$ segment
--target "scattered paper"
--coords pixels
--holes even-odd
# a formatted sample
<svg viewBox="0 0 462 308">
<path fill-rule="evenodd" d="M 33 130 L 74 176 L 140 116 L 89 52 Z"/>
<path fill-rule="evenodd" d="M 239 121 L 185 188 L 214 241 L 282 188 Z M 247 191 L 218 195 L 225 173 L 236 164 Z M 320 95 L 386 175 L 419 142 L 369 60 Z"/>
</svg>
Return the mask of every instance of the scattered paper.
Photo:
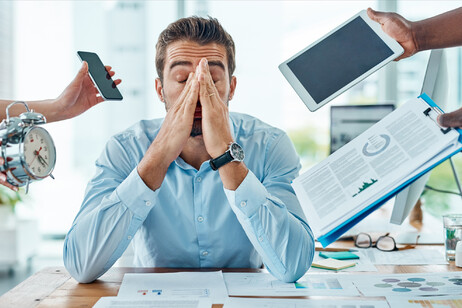
<svg viewBox="0 0 462 308">
<path fill-rule="evenodd" d="M 448 264 L 445 258 L 444 249 L 443 245 L 442 247 L 423 248 L 400 250 L 391 252 L 387 252 L 381 251 L 375 248 L 361 249 L 361 251 L 373 264 L 382 265 L 427 265 Z"/>
<path fill-rule="evenodd" d="M 350 281 L 342 282 L 337 278 L 344 275 L 314 274 L 306 275 L 294 283 L 285 283 L 278 280 L 268 273 L 225 273 L 223 274 L 228 290 L 229 296 L 317 296 L 329 296 L 333 294 L 337 296 L 359 296 L 358 291 Z"/>
<path fill-rule="evenodd" d="M 425 308 L 423 307 L 430 308 L 432 307 L 437 308 L 458 308 L 462 307 L 462 296 L 450 296 L 428 297 L 415 297 L 411 298 L 395 297 L 388 297 L 387 295 L 387 300 L 391 308 Z"/>
<path fill-rule="evenodd" d="M 168 273 L 127 273 L 124 277 L 118 295 L 119 297 L 142 298 L 150 299 L 151 298 L 211 298 L 214 303 L 223 303 L 225 298 L 228 296 L 226 286 L 224 282 L 222 271 L 216 271 L 214 272 L 190 272 Z"/>
<path fill-rule="evenodd" d="M 102 297 L 92 308 L 117 308 L 121 307 L 138 308 L 210 308 L 212 305 L 210 299 L 193 299 L 189 300 L 173 299 L 147 299 L 131 298 L 109 297 Z"/>
<path fill-rule="evenodd" d="M 343 279 L 347 279 L 353 283 L 364 296 L 405 296 L 409 297 L 416 296 L 434 296 L 462 294 L 462 272 L 447 272 L 445 273 L 414 273 L 400 274 L 378 275 L 341 275 Z"/>
<path fill-rule="evenodd" d="M 301 299 L 274 299 L 240 298 L 228 298 L 228 299 L 223 308 L 284 308 L 288 307 L 293 308 L 389 308 L 386 301 L 382 301 L 362 300 L 357 298 L 349 300 L 339 300 Z"/>
<path fill-rule="evenodd" d="M 397 244 L 413 244 L 417 243 L 422 244 L 444 244 L 444 236 L 443 232 L 436 232 L 432 233 L 428 232 L 402 232 L 396 236 L 395 240 Z M 431 226 L 436 230 L 438 228 L 432 224 Z M 425 225 L 429 223 L 424 220 L 423 224 Z M 440 229 L 443 230 L 442 222 Z M 433 217 L 428 219 L 434 219 Z"/>
</svg>

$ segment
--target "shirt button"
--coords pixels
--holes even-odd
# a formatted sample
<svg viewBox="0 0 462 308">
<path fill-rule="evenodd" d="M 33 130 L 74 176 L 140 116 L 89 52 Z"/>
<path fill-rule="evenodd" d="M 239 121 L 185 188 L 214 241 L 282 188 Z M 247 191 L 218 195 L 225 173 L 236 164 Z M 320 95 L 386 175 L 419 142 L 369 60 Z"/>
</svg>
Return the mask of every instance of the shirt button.
<svg viewBox="0 0 462 308">
<path fill-rule="evenodd" d="M 198 216 L 197 220 L 200 222 L 204 221 L 204 220 L 203 216 Z"/>
<path fill-rule="evenodd" d="M 151 206 L 152 203 L 150 201 L 146 201 L 145 204 L 147 206 Z"/>
<path fill-rule="evenodd" d="M 261 243 L 263 241 L 263 237 L 261 236 L 258 238 Z"/>
<path fill-rule="evenodd" d="M 241 207 L 245 207 L 247 205 L 246 201 L 242 201 L 240 204 Z"/>
<path fill-rule="evenodd" d="M 209 252 L 206 251 L 202 252 L 202 254 L 203 256 L 207 256 L 209 254 L 207 253 Z"/>
<path fill-rule="evenodd" d="M 197 177 L 196 180 L 196 181 L 200 183 L 202 179 L 201 177 Z"/>
<path fill-rule="evenodd" d="M 128 236 L 127 239 L 130 240 L 132 239 L 132 236 Z"/>
</svg>

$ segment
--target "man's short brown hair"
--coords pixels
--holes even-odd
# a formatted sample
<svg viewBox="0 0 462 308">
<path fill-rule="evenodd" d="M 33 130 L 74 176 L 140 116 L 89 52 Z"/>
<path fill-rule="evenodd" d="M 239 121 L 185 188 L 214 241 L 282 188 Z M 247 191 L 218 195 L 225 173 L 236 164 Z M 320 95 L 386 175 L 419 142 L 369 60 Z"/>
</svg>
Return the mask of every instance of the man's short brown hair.
<svg viewBox="0 0 462 308">
<path fill-rule="evenodd" d="M 230 80 L 235 69 L 235 46 L 232 37 L 226 32 L 217 19 L 212 17 L 204 18 L 196 16 L 191 16 L 193 17 L 182 18 L 170 24 L 159 36 L 156 46 L 156 67 L 158 76 L 162 82 L 163 78 L 163 73 L 165 64 L 166 50 L 168 45 L 180 40 L 191 41 L 203 45 L 214 43 L 224 46 L 227 54 L 228 67 Z"/>
</svg>

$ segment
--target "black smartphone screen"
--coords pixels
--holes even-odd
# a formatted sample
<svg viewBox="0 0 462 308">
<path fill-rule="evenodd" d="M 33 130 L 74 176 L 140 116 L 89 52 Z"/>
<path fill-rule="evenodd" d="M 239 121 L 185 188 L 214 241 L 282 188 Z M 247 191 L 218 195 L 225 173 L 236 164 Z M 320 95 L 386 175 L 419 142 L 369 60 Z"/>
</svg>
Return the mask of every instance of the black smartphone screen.
<svg viewBox="0 0 462 308">
<path fill-rule="evenodd" d="M 78 51 L 77 53 L 81 60 L 87 62 L 89 69 L 89 73 L 93 81 L 94 82 L 103 98 L 107 100 L 122 100 L 123 98 L 111 77 L 110 77 L 98 55 L 95 53 L 90 52 Z"/>
</svg>

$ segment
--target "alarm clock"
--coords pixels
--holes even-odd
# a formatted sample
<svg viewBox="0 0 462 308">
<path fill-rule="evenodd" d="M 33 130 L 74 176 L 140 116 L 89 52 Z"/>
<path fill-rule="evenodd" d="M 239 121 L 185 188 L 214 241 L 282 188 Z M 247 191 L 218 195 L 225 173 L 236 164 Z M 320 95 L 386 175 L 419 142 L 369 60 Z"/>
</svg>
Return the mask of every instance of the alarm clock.
<svg viewBox="0 0 462 308">
<path fill-rule="evenodd" d="M 13 102 L 6 109 L 6 114 L 7 118 L 0 123 L 1 156 L 4 160 L 4 165 L 0 166 L 0 171 L 5 172 L 7 176 L 7 182 L 16 186 L 27 186 L 26 193 L 28 189 L 29 183 L 43 179 L 49 176 L 54 179 L 52 174 L 56 161 L 56 152 L 53 140 L 47 130 L 36 125 L 46 124 L 46 118 L 41 114 L 29 109 L 28 105 L 24 102 Z M 27 111 L 16 117 L 9 117 L 9 109 L 15 104 L 23 104 Z"/>
</svg>

